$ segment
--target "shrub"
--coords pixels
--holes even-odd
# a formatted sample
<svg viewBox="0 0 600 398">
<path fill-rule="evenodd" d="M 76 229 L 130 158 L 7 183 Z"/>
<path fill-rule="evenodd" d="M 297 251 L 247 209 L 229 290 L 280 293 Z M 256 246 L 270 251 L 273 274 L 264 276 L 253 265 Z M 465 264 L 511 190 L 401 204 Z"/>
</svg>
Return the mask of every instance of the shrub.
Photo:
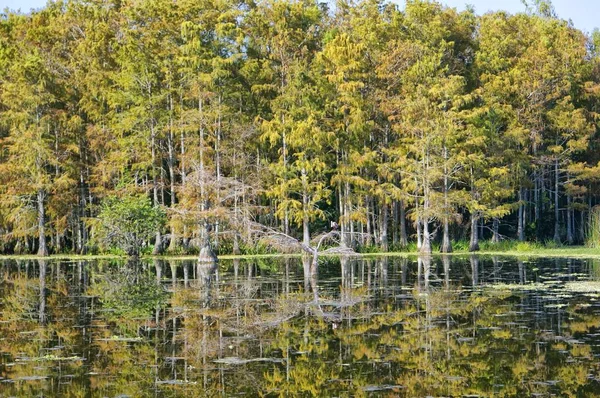
<svg viewBox="0 0 600 398">
<path fill-rule="evenodd" d="M 111 197 L 105 199 L 100 212 L 93 226 L 93 233 L 98 242 L 103 246 L 110 249 L 118 248 L 131 257 L 138 257 L 141 251 L 144 241 L 150 240 L 156 232 L 163 228 L 167 217 L 161 207 L 154 207 L 147 197 L 128 196 L 123 198 Z"/>
</svg>

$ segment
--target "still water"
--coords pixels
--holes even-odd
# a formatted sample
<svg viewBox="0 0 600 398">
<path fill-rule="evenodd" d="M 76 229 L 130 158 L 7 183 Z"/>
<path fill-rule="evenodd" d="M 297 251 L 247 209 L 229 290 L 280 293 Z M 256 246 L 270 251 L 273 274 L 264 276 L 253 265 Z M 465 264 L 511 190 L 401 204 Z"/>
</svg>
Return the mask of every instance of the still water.
<svg viewBox="0 0 600 398">
<path fill-rule="evenodd" d="M 136 265 L 105 260 L 85 261 L 12 260 L 0 262 L 0 396 L 40 397 L 350 396 L 594 397 L 600 394 L 600 264 L 594 260 L 556 259 L 521 259 L 498 257 L 435 257 L 430 259 L 380 257 L 327 259 L 321 261 L 318 277 L 305 279 L 301 258 L 223 260 L 216 269 L 197 267 L 193 261 L 146 260 Z"/>
</svg>

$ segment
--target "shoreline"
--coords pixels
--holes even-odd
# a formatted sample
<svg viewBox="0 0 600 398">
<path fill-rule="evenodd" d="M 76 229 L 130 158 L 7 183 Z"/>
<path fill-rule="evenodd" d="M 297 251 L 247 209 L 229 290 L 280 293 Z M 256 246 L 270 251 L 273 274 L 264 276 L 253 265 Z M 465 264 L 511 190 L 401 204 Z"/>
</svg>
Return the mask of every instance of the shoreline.
<svg viewBox="0 0 600 398">
<path fill-rule="evenodd" d="M 476 255 L 487 256 L 524 257 L 580 258 L 600 259 L 600 248 L 590 248 L 582 246 L 572 246 L 574 247 L 560 248 L 536 249 L 525 251 L 508 250 L 504 251 L 500 250 L 490 250 L 473 252 L 463 251 L 458 251 L 451 253 L 444 253 L 434 252 L 430 255 L 434 257 L 449 256 L 455 257 Z M 94 255 L 83 255 L 57 254 L 45 257 L 41 257 L 36 255 L 0 255 L 0 260 L 34 260 L 38 259 L 55 260 L 126 260 L 127 256 L 106 254 Z M 219 255 L 218 260 L 273 258 L 284 257 L 292 258 L 300 257 L 304 254 L 298 253 L 268 253 L 270 254 L 226 255 Z M 354 256 L 367 258 L 372 257 L 417 257 L 421 254 L 415 251 L 404 251 L 400 252 L 390 252 L 358 253 L 351 255 Z M 150 255 L 140 256 L 140 260 L 154 259 L 173 260 L 196 260 L 198 255 L 167 255 L 158 256 Z M 324 253 L 319 255 L 321 257 L 339 257 L 341 254 L 328 254 Z"/>
</svg>

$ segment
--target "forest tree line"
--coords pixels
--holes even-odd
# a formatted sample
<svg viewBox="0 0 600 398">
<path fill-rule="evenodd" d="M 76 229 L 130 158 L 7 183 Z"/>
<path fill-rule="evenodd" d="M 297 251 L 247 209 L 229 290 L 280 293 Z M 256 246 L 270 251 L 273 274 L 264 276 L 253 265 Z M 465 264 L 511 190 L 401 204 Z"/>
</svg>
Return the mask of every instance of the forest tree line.
<svg viewBox="0 0 600 398">
<path fill-rule="evenodd" d="M 522 13 L 493 12 L 478 17 L 473 10 L 460 12 L 433 1 L 408 0 L 405 7 L 379 0 L 341 1 L 329 5 L 312 0 L 71 0 L 51 2 L 44 8 L 27 14 L 4 11 L 0 18 L 0 246 L 1 253 L 96 252 L 95 232 L 103 206 L 140 195 L 163 210 L 167 221 L 147 243 L 156 253 L 193 251 L 209 245 L 223 252 L 241 252 L 255 246 L 254 225 L 263 225 L 308 243 L 313 235 L 338 227 L 342 243 L 353 248 L 401 249 L 413 241 L 422 252 L 431 252 L 435 243 L 448 253 L 455 241 L 468 239 L 470 250 L 478 250 L 479 239 L 512 239 L 573 244 L 585 241 L 590 211 L 598 202 L 600 177 L 597 112 L 600 101 L 600 33 L 586 34 L 556 16 L 549 1 L 536 0 Z"/>
</svg>

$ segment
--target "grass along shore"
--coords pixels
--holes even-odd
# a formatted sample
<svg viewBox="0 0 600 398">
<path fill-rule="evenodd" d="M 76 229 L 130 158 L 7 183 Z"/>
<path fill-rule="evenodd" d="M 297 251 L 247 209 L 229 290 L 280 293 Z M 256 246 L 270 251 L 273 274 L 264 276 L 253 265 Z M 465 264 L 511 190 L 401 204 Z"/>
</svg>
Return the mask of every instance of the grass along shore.
<svg viewBox="0 0 600 398">
<path fill-rule="evenodd" d="M 584 246 L 546 246 L 536 243 L 507 241 L 497 244 L 487 242 L 483 243 L 480 251 L 474 252 L 469 252 L 465 245 L 457 244 L 454 248 L 454 252 L 446 254 L 452 256 L 466 256 L 471 254 L 509 256 L 514 257 L 552 257 L 575 258 L 600 258 L 600 248 L 592 248 Z M 0 255 L 0 260 L 19 259 L 24 260 L 45 258 L 53 260 L 82 260 L 105 259 L 126 259 L 126 255 L 114 254 L 98 254 L 80 255 L 68 254 L 54 254 L 47 257 L 40 257 L 34 254 L 22 255 Z M 394 256 L 415 256 L 420 255 L 415 245 L 411 245 L 403 250 L 386 252 L 372 251 L 357 253 L 357 255 L 367 257 Z M 287 253 L 265 253 L 263 254 L 244 254 L 240 255 L 226 254 L 218 255 L 219 259 L 227 260 L 229 259 L 291 257 L 300 257 L 302 253 L 293 254 Z M 149 255 L 142 255 L 140 259 L 190 260 L 197 259 L 197 254 L 184 254 L 178 255 L 166 254 L 161 256 Z M 444 255 L 435 247 L 432 256 Z M 322 254 L 322 256 L 338 256 L 335 255 Z"/>
</svg>

